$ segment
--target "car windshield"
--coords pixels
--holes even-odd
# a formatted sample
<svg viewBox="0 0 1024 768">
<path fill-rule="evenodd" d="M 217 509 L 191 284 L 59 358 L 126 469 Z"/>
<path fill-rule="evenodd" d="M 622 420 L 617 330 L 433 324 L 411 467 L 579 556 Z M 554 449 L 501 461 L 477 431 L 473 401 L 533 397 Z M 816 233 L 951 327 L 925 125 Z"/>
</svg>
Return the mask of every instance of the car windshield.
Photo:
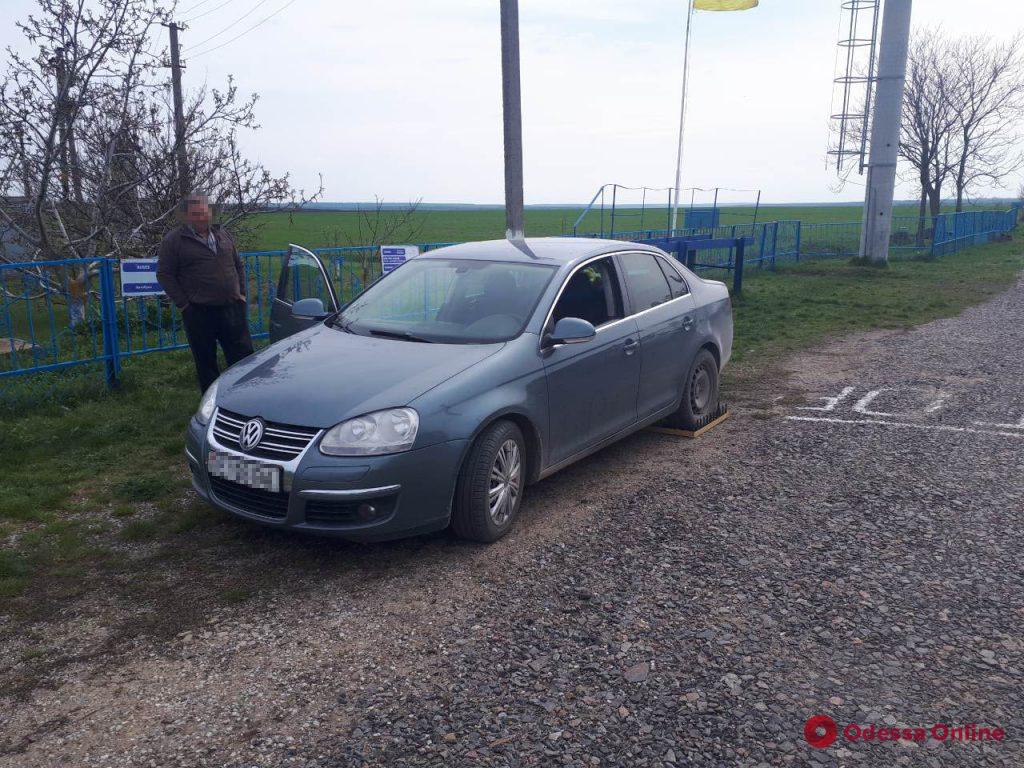
<svg viewBox="0 0 1024 768">
<path fill-rule="evenodd" d="M 340 313 L 332 325 L 348 332 L 421 342 L 454 343 L 490 343 L 506 341 L 521 333 L 555 271 L 554 266 L 512 262 L 418 257 L 409 261 L 368 289 Z"/>
</svg>

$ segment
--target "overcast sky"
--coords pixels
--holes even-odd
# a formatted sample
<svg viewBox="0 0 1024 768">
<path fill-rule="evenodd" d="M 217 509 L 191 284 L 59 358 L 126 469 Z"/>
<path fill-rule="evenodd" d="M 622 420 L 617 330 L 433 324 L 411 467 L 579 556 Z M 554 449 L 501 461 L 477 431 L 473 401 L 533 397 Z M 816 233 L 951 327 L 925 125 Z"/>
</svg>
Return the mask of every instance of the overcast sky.
<svg viewBox="0 0 1024 768">
<path fill-rule="evenodd" d="M 366 200 L 378 195 L 389 201 L 500 203 L 503 199 L 498 0 L 292 0 L 186 0 L 182 0 L 180 18 L 193 20 L 182 36 L 186 88 L 206 80 L 214 86 L 233 73 L 243 92 L 259 92 L 261 130 L 244 138 L 246 148 L 275 172 L 290 172 L 297 187 L 315 185 L 318 171 L 324 175 L 327 200 Z M 685 0 L 520 0 L 526 203 L 585 202 L 603 182 L 664 187 L 673 183 L 683 43 Z M 738 13 L 697 13 L 694 24 L 684 186 L 761 188 L 764 202 L 856 200 L 863 190 L 852 184 L 836 195 L 834 170 L 824 164 L 841 0 L 762 0 L 760 8 Z M 914 10 L 914 26 L 941 24 L 956 32 L 1004 37 L 1024 26 L 1024 3 L 1013 0 L 969 4 L 959 0 L 917 0 Z M 32 0 L 5 0 L 0 43 L 21 45 L 12 21 L 32 9 Z M 226 41 L 283 7 L 280 13 L 236 41 L 202 56 L 202 51 Z M 916 191 L 904 185 L 899 193 L 912 198 Z M 751 199 L 739 192 L 726 199 Z"/>
</svg>

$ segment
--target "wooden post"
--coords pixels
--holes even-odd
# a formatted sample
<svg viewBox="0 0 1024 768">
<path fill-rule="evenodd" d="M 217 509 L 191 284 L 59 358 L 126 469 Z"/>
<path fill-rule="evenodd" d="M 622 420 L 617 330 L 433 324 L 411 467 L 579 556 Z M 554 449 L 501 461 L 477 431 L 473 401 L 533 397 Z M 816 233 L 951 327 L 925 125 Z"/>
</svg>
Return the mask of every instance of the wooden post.
<svg viewBox="0 0 1024 768">
<path fill-rule="evenodd" d="M 192 191 L 188 174 L 187 155 L 185 143 L 185 133 L 181 76 L 180 52 L 178 38 L 178 31 L 185 28 L 172 22 L 166 24 L 170 34 L 170 52 L 172 76 L 172 89 L 174 112 L 175 134 L 175 147 L 179 193 L 183 198 Z"/>
</svg>

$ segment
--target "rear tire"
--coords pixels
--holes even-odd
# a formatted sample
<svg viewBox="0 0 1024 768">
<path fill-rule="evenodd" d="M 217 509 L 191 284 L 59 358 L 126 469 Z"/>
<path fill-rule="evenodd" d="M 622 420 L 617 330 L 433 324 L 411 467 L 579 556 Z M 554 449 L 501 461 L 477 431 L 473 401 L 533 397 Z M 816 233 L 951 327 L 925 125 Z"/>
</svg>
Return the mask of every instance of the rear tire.
<svg viewBox="0 0 1024 768">
<path fill-rule="evenodd" d="M 470 450 L 459 473 L 453 505 L 451 525 L 455 534 L 461 538 L 482 542 L 493 542 L 505 535 L 512 527 L 520 509 L 526 474 L 525 442 L 519 428 L 511 421 L 501 420 L 489 426 L 476 440 Z"/>
<path fill-rule="evenodd" d="M 678 410 L 666 419 L 670 427 L 691 431 L 695 431 L 705 426 L 717 415 L 720 403 L 719 396 L 719 369 L 714 355 L 706 348 L 702 348 L 695 357 L 684 384 L 682 399 Z"/>
</svg>

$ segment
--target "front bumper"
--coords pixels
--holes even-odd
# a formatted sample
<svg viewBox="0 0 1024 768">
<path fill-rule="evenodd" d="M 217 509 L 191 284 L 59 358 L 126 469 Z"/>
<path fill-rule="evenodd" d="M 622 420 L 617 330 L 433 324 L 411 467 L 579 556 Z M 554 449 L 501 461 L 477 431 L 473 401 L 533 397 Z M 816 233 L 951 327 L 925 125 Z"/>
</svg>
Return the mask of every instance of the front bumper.
<svg viewBox="0 0 1024 768">
<path fill-rule="evenodd" d="M 373 541 L 404 537 L 441 529 L 448 525 L 457 474 L 467 441 L 455 440 L 393 455 L 353 457 L 332 457 L 319 454 L 315 438 L 301 456 L 287 462 L 259 458 L 254 460 L 282 467 L 282 493 L 258 491 L 209 475 L 205 462 L 210 450 L 255 459 L 218 443 L 210 431 L 193 419 L 187 432 L 186 451 L 195 490 L 210 503 L 237 516 L 265 525 L 337 536 L 360 541 Z"/>
</svg>

